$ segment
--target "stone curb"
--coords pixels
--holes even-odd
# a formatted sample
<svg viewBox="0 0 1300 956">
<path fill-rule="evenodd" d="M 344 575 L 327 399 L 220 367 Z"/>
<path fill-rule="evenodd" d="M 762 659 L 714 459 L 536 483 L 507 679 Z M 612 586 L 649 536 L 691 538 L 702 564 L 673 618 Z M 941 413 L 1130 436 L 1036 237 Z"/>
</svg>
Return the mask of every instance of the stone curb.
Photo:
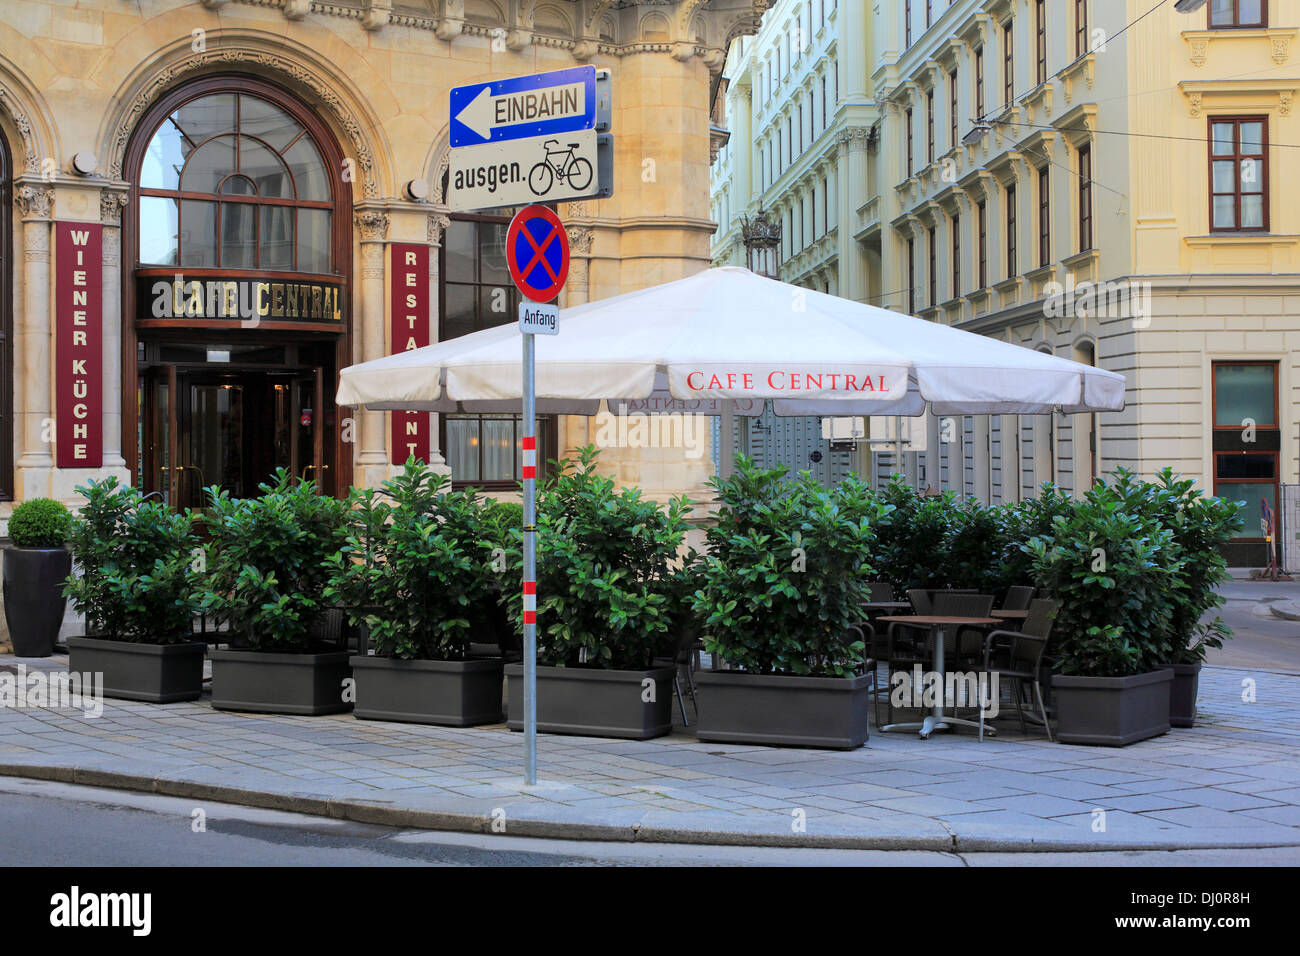
<svg viewBox="0 0 1300 956">
<path fill-rule="evenodd" d="M 0 776 L 17 777 L 202 800 L 393 827 L 486 834 L 493 833 L 494 809 L 504 810 L 508 826 L 507 835 L 585 841 L 859 850 L 919 850 L 950 853 L 983 852 L 1097 852 L 1129 850 L 1249 849 L 1300 846 L 1300 834 L 1295 840 L 1255 839 L 1244 833 L 1237 838 L 1197 835 L 1182 841 L 1106 837 L 1087 841 L 1045 833 L 1018 832 L 1014 835 L 993 827 L 970 833 L 954 832 L 954 824 L 930 820 L 944 831 L 928 834 L 879 824 L 872 834 L 831 825 L 819 833 L 783 833 L 757 822 L 701 812 L 690 817 L 709 817 L 710 826 L 692 826 L 680 819 L 685 814 L 659 810 L 585 810 L 575 807 L 467 799 L 441 807 L 397 807 L 384 800 L 345 799 L 310 793 L 275 793 L 219 784 L 85 767 L 17 764 L 0 764 Z"/>
</svg>

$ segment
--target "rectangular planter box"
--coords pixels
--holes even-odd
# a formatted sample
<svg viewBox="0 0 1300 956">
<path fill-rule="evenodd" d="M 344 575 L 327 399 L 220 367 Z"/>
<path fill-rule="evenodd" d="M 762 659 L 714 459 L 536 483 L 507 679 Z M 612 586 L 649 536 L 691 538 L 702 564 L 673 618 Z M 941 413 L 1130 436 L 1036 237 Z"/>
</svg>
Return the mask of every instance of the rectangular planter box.
<svg viewBox="0 0 1300 956">
<path fill-rule="evenodd" d="M 354 655 L 350 661 L 356 683 L 356 702 L 353 715 L 357 718 L 455 726 L 461 727 L 500 722 L 502 717 L 502 678 L 504 665 L 500 658 L 462 661 L 406 660 Z"/>
<path fill-rule="evenodd" d="M 199 699 L 202 693 L 203 666 L 206 644 L 191 642 L 161 645 L 128 642 L 85 637 L 68 637 L 69 673 L 103 673 L 103 692 L 106 697 L 155 703 L 167 703 Z"/>
<path fill-rule="evenodd" d="M 1193 664 L 1179 665 L 1169 665 L 1174 675 L 1170 692 L 1170 726 L 1184 728 L 1194 726 L 1197 713 L 1196 704 L 1199 685 L 1199 675 L 1202 665 L 1201 661 Z"/>
<path fill-rule="evenodd" d="M 1108 746 L 1123 746 L 1166 733 L 1170 730 L 1170 690 L 1174 676 L 1173 669 L 1166 669 L 1125 677 L 1087 677 L 1054 675 L 1051 682 L 1055 692 L 1058 727 L 1057 737 L 1060 742 Z"/>
<path fill-rule="evenodd" d="M 212 650 L 212 704 L 215 709 L 269 713 L 315 715 L 345 712 L 352 709 L 353 704 L 343 699 L 344 681 L 351 677 L 350 655 L 345 651 L 308 654 L 273 653 L 242 650 Z"/>
<path fill-rule="evenodd" d="M 740 672 L 708 671 L 695 675 L 700 700 L 696 734 L 703 741 L 766 745 L 850 749 L 861 747 L 868 739 L 871 676 L 844 678 L 757 675 Z"/>
<path fill-rule="evenodd" d="M 673 667 L 633 671 L 623 671 L 537 666 L 537 725 L 539 731 L 549 733 L 641 739 L 663 736 L 672 730 Z M 508 728 L 523 731 L 523 664 L 512 664 L 505 667 L 508 690 Z M 654 681 L 654 700 L 643 703 L 644 683 L 646 679 Z"/>
</svg>

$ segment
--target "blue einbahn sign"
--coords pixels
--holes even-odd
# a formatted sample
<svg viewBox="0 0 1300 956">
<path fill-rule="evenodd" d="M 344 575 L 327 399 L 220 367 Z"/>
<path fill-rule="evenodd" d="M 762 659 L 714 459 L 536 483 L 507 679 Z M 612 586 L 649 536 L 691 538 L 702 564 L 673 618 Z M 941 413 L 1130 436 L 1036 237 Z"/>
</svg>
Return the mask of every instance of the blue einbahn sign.
<svg viewBox="0 0 1300 956">
<path fill-rule="evenodd" d="M 595 128 L 597 121 L 596 70 L 595 66 L 582 66 L 545 73 L 511 78 L 454 88 L 450 92 L 450 146 L 454 148 L 558 134 Z"/>
</svg>

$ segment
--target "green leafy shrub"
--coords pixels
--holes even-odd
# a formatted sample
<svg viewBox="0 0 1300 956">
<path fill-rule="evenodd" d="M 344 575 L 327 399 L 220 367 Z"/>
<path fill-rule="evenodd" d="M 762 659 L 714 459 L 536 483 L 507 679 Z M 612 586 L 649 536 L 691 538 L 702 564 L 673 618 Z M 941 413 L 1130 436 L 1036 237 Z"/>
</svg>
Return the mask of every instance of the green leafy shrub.
<svg viewBox="0 0 1300 956">
<path fill-rule="evenodd" d="M 192 640 L 192 620 L 199 603 L 194 563 L 197 544 L 190 515 L 173 513 L 164 503 L 146 500 L 138 488 L 122 485 L 113 477 L 77 488 L 85 500 L 70 534 L 71 550 L 79 573 L 68 578 L 63 592 L 85 616 L 89 635 L 122 641 L 165 644 Z"/>
<path fill-rule="evenodd" d="M 1051 536 L 1038 536 L 1024 544 L 1038 586 L 1049 588 L 1059 601 L 1051 648 L 1059 673 L 1083 676 L 1127 676 L 1151 671 L 1168 662 L 1173 624 L 1173 594 L 1184 586 L 1185 557 L 1170 529 L 1162 525 L 1156 486 L 1137 481 L 1130 472 L 1120 468 L 1114 484 L 1095 484 L 1067 514 L 1054 517 Z"/>
<path fill-rule="evenodd" d="M 625 670 L 645 669 L 669 639 L 675 611 L 670 605 L 673 571 L 684 536 L 691 503 L 685 498 L 672 499 L 665 508 L 641 496 L 640 488 L 615 489 L 614 480 L 597 473 L 598 452 L 590 445 L 580 451 L 578 461 L 560 460 L 538 493 L 537 534 L 537 617 L 538 663 L 554 666 L 580 666 Z M 522 630 L 522 597 L 519 586 L 522 552 L 512 549 L 513 583 L 507 599 L 514 624 Z"/>
<path fill-rule="evenodd" d="M 66 542 L 71 529 L 72 517 L 68 509 L 60 502 L 46 498 L 33 498 L 25 501 L 16 506 L 9 520 L 8 535 L 13 545 L 19 547 L 52 549 L 62 547 Z"/>
<path fill-rule="evenodd" d="M 372 643 L 378 656 L 406 659 L 464 660 L 471 641 L 483 628 L 484 608 L 497 603 L 498 593 L 493 586 L 491 521 L 500 519 L 500 512 L 471 492 L 451 492 L 448 478 L 411 459 L 401 474 L 384 483 L 382 491 L 370 489 L 357 493 L 341 550 L 327 558 L 331 573 L 325 596 L 345 604 L 353 624 L 366 623 Z"/>
<path fill-rule="evenodd" d="M 1225 639 L 1232 637 L 1230 629 L 1217 615 L 1211 620 L 1205 620 L 1206 615 L 1225 602 L 1216 588 L 1228 578 L 1227 563 L 1222 549 L 1244 525 L 1244 518 L 1237 502 L 1208 497 L 1194 488 L 1195 481 L 1176 476 L 1168 466 L 1155 476 L 1153 505 L 1163 526 L 1171 531 L 1184 563 L 1182 577 L 1167 591 L 1172 609 L 1168 655 L 1164 663 L 1185 664 L 1203 661 L 1208 650 L 1221 648 Z"/>
<path fill-rule="evenodd" d="M 314 482 L 296 480 L 283 468 L 276 470 L 273 482 L 259 485 L 260 497 L 235 500 L 215 485 L 206 490 L 210 506 L 202 519 L 210 536 L 206 549 L 207 572 L 202 595 L 202 608 L 228 624 L 232 637 L 245 639 L 252 649 L 295 652 L 310 651 L 313 630 L 322 617 L 329 570 L 325 560 L 344 545 L 344 519 L 351 503 L 318 494 Z"/>
<path fill-rule="evenodd" d="M 910 588 L 940 588 L 950 586 L 950 571 L 944 551 L 954 518 L 956 494 L 951 491 L 935 496 L 925 496 L 907 484 L 901 475 L 895 475 L 878 494 L 880 502 L 892 509 L 876 527 L 876 543 L 871 555 L 879 579 L 891 584 L 896 594 L 902 595 Z"/>
<path fill-rule="evenodd" d="M 785 467 L 763 471 L 742 455 L 731 478 L 712 480 L 720 503 L 716 524 L 707 531 L 708 552 L 697 571 L 701 582 L 692 599 L 705 649 L 752 673 L 842 677 L 858 673 L 866 657 L 866 646 L 847 629 L 862 618 L 858 605 L 870 594 L 867 585 L 875 572 L 868 560 L 877 527 L 890 513 L 890 508 L 854 477 L 833 490 L 826 490 L 806 472 L 787 480 Z"/>
</svg>

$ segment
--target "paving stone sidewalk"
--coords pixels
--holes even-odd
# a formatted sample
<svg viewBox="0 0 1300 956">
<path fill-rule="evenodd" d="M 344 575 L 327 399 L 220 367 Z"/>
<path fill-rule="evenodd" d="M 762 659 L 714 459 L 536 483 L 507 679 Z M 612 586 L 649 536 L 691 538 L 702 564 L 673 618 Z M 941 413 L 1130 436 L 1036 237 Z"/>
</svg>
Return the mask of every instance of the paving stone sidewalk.
<svg viewBox="0 0 1300 956">
<path fill-rule="evenodd" d="M 1202 672 L 1199 726 L 1120 749 L 1049 744 L 1042 736 L 1020 736 L 1015 720 L 1002 722 L 1000 738 L 979 743 L 973 735 L 877 734 L 854 752 L 702 744 L 680 726 L 668 737 L 646 742 L 539 735 L 540 785 L 530 789 L 522 783 L 522 735 L 497 727 L 456 729 L 357 720 L 351 716 L 299 717 L 221 713 L 203 701 L 159 706 L 107 700 L 102 717 L 89 720 L 73 709 L 0 708 L 0 773 L 153 791 L 203 800 L 216 800 L 416 827 L 609 840 L 956 850 L 1069 850 L 1300 845 L 1300 677 L 1233 668 L 1207 668 Z M 42 669 L 66 668 L 66 658 L 21 662 Z M 0 656 L 0 667 L 11 669 L 19 660 Z"/>
</svg>

